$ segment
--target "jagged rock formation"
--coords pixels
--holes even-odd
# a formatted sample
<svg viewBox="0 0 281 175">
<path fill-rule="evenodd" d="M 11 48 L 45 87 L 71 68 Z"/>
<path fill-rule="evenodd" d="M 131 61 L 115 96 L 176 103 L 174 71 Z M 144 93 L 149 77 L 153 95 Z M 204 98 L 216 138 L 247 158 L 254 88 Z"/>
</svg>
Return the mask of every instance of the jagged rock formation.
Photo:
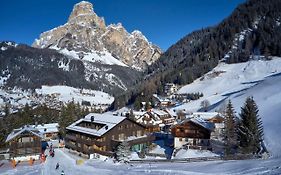
<svg viewBox="0 0 281 175">
<path fill-rule="evenodd" d="M 93 9 L 93 4 L 83 1 L 74 6 L 74 8 L 69 18 L 67 23 L 63 25 L 41 34 L 38 40 L 37 38 L 32 46 L 38 48 L 54 48 L 60 50 L 62 53 L 70 55 L 78 59 L 84 59 L 89 61 L 105 63 L 106 64 L 114 64 L 123 65 L 125 64 L 134 68 L 141 69 L 157 60 L 160 56 L 161 52 L 160 48 L 150 43 L 140 31 L 133 31 L 132 33 L 128 33 L 121 23 L 106 26 L 103 18 L 97 16 Z"/>
</svg>

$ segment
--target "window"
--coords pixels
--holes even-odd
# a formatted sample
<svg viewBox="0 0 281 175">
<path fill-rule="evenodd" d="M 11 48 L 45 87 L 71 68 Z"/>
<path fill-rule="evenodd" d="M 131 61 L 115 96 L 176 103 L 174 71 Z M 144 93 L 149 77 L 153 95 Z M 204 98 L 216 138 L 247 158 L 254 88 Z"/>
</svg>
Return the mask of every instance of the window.
<svg viewBox="0 0 281 175">
<path fill-rule="evenodd" d="M 119 130 L 122 130 L 123 128 L 123 126 L 121 124 L 119 127 Z"/>
<path fill-rule="evenodd" d="M 115 135 L 112 135 L 112 140 L 116 139 L 115 138 Z"/>
<path fill-rule="evenodd" d="M 30 137 L 21 137 L 23 138 L 19 139 L 19 142 L 26 143 L 26 142 L 30 142 Z"/>
<path fill-rule="evenodd" d="M 182 138 L 179 138 L 179 141 L 182 141 Z"/>
<path fill-rule="evenodd" d="M 137 137 L 138 137 L 142 136 L 142 132 L 143 131 L 139 130 L 137 132 Z"/>
<path fill-rule="evenodd" d="M 119 136 L 119 140 L 125 140 L 125 136 L 124 133 L 122 133 L 117 136 Z"/>
</svg>

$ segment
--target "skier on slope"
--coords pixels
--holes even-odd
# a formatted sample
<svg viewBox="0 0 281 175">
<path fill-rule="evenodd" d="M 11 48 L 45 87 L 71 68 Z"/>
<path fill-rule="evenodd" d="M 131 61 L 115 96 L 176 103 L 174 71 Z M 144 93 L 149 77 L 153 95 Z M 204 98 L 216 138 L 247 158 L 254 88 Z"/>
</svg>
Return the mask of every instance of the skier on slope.
<svg viewBox="0 0 281 175">
<path fill-rule="evenodd" d="M 59 163 L 57 163 L 56 166 L 56 171 L 59 167 Z"/>
<path fill-rule="evenodd" d="M 65 175 L 64 171 L 62 169 L 61 175 Z"/>
</svg>

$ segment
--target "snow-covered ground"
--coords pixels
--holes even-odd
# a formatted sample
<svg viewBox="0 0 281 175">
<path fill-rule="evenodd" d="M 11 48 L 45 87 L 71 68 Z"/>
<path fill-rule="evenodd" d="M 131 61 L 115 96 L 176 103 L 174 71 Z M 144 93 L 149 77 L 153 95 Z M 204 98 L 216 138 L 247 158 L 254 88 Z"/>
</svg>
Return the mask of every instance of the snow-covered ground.
<svg viewBox="0 0 281 175">
<path fill-rule="evenodd" d="M 228 97 L 230 94 L 245 90 L 254 86 L 260 81 L 271 75 L 277 74 L 281 72 L 281 58 L 275 56 L 271 61 L 255 60 L 243 63 L 233 64 L 227 64 L 221 63 L 215 68 L 201 78 L 199 78 L 192 83 L 181 88 L 177 93 L 190 93 L 203 92 L 204 96 L 198 100 L 187 103 L 176 108 L 178 109 L 186 109 L 192 111 L 197 111 L 200 106 L 201 101 L 207 99 L 211 104 L 215 104 Z"/>
<path fill-rule="evenodd" d="M 259 115 L 261 116 L 263 123 L 265 136 L 264 137 L 266 145 L 273 157 L 281 157 L 281 138 L 278 133 L 281 128 L 281 117 L 280 113 L 281 107 L 281 58 L 276 57 L 269 61 L 259 60 L 255 60 L 244 63 L 234 64 L 220 64 L 213 70 L 204 76 L 204 78 L 199 78 L 191 84 L 185 86 L 180 89 L 178 93 L 203 92 L 204 97 L 198 100 L 176 107 L 176 109 L 185 109 L 191 111 L 199 110 L 201 101 L 207 99 L 210 103 L 212 107 L 208 108 L 212 111 L 219 110 L 220 107 L 226 103 L 227 99 L 231 99 L 237 114 L 240 113 L 240 109 L 243 105 L 247 97 L 253 96 L 259 108 Z"/>
<path fill-rule="evenodd" d="M 114 100 L 114 98 L 108 94 L 103 92 L 99 91 L 84 89 L 79 89 L 67 86 L 42 86 L 42 88 L 40 89 L 36 89 L 36 93 L 38 94 L 47 95 L 52 95 L 52 94 L 61 101 L 64 102 L 70 102 L 73 100 L 76 102 L 82 103 L 82 101 L 87 101 L 91 103 L 91 105 L 106 104 L 111 104 Z"/>
<path fill-rule="evenodd" d="M 113 58 L 112 54 L 105 50 L 101 52 L 93 51 L 89 53 L 79 52 L 77 52 L 73 50 L 70 51 L 66 49 L 61 49 L 55 46 L 54 46 L 50 48 L 57 50 L 61 53 L 68 56 L 72 57 L 72 58 L 81 60 L 81 59 L 86 61 L 102 63 L 102 64 L 117 65 L 123 66 L 127 67 L 127 65 L 120 61 L 114 57 Z M 80 56 L 83 55 L 82 57 Z"/>
<path fill-rule="evenodd" d="M 54 158 L 48 156 L 45 164 L 38 164 L 31 166 L 28 165 L 24 166 L 19 166 L 14 169 L 7 165 L 0 167 L 0 174 L 3 175 L 59 175 L 63 169 L 66 175 L 87 175 L 91 174 L 114 175 L 122 175 L 126 174 L 131 175 L 143 174 L 166 175 L 201 175 L 205 174 L 212 175 L 221 175 L 225 174 L 238 175 L 242 174 L 255 175 L 276 175 L 281 173 L 281 159 L 255 160 L 229 161 L 193 162 L 195 163 L 151 163 L 129 164 L 124 164 L 114 163 L 110 158 L 108 161 L 98 160 L 85 160 L 84 164 L 80 165 L 76 165 L 76 160 L 81 159 L 76 156 L 70 155 L 67 150 L 60 149 L 56 149 Z M 61 167 L 58 170 L 54 169 L 58 161 Z"/>
<path fill-rule="evenodd" d="M 34 93 L 32 90 L 23 90 L 19 88 L 7 89 L 0 87 L 0 109 L 4 109 L 6 103 L 9 103 L 14 111 L 18 109 L 23 108 L 25 104 L 30 104 L 28 105 L 35 106 L 41 104 L 46 104 L 50 107 L 56 107 L 60 106 L 60 102 L 65 103 L 71 102 L 73 99 L 77 104 L 77 102 L 81 104 L 83 100 L 84 101 L 91 104 L 86 104 L 92 106 L 104 109 L 111 105 L 115 98 L 106 93 L 99 91 L 84 89 L 75 88 L 67 86 L 42 86 L 40 89 L 36 89 Z"/>
<path fill-rule="evenodd" d="M 186 149 L 188 150 L 184 149 L 180 149 L 173 158 L 176 159 L 189 158 L 206 157 L 210 157 L 221 156 L 216 154 L 208 150 L 202 150 Z"/>
</svg>

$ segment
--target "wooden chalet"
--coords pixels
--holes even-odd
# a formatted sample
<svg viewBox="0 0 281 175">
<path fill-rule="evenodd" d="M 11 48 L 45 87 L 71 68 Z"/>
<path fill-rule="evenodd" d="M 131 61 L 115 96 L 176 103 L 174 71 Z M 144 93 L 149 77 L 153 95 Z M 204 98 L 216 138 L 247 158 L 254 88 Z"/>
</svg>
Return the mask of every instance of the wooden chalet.
<svg viewBox="0 0 281 175">
<path fill-rule="evenodd" d="M 185 147 L 189 149 L 210 149 L 210 139 L 211 133 L 214 129 L 214 125 L 211 123 L 204 120 L 200 118 L 191 118 L 183 121 L 179 124 L 175 125 L 171 128 L 171 132 L 174 137 L 174 147 L 177 148 Z"/>
<path fill-rule="evenodd" d="M 39 132 L 43 135 L 43 139 L 47 141 L 51 140 L 52 139 L 57 139 L 58 137 L 59 130 L 58 127 L 59 129 L 59 124 L 57 123 L 51 123 L 47 124 L 43 124 L 33 125 L 31 126 L 39 130 Z"/>
<path fill-rule="evenodd" d="M 65 145 L 68 148 L 87 155 L 89 156 L 89 158 L 97 156 L 99 154 L 108 156 L 112 156 L 118 145 L 123 141 L 127 141 L 133 150 L 137 151 L 141 151 L 143 149 L 154 140 L 154 136 L 146 135 L 145 127 L 125 117 L 119 116 L 115 116 L 111 113 L 98 114 L 96 113 L 91 113 L 72 124 L 66 128 Z"/>
<path fill-rule="evenodd" d="M 221 113 L 215 112 L 195 112 L 197 113 L 193 113 L 191 117 L 195 118 L 193 117 L 201 118 L 206 121 L 210 122 L 214 124 L 215 128 L 211 134 L 211 139 L 214 140 L 218 140 L 222 141 L 223 139 L 224 122 L 224 118 Z"/>
<path fill-rule="evenodd" d="M 174 124 L 175 118 L 171 116 L 168 112 L 161 110 L 156 109 L 152 109 L 150 110 L 141 114 L 143 115 L 135 115 L 136 119 L 136 123 L 137 122 L 143 125 L 147 128 L 148 132 L 157 132 L 161 130 L 163 131 L 168 126 L 172 126 L 170 125 Z M 139 111 L 138 113 L 140 113 Z"/>
<path fill-rule="evenodd" d="M 19 129 L 14 129 L 8 136 L 6 140 L 7 143 L 9 143 L 9 152 L 11 157 L 16 157 L 32 155 L 39 155 L 41 152 L 41 139 L 44 137 L 40 134 L 39 130 L 30 126 L 26 125 Z"/>
</svg>

